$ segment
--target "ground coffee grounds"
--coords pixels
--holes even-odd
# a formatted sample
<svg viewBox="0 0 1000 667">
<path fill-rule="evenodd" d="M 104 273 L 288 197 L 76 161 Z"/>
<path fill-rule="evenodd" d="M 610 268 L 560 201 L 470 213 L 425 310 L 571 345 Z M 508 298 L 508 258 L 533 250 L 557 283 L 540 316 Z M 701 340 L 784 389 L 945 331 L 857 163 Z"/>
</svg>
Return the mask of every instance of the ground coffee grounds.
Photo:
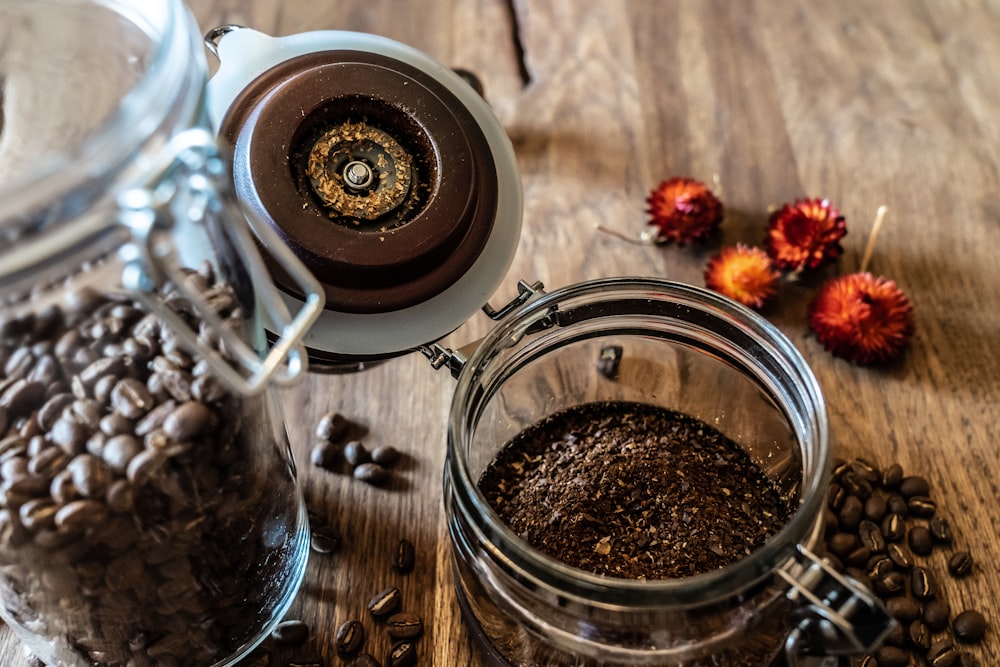
<svg viewBox="0 0 1000 667">
<path fill-rule="evenodd" d="M 501 519 L 533 547 L 569 565 L 598 574 L 631 579 L 658 579 L 688 577 L 720 568 L 753 552 L 786 523 L 793 509 L 744 450 L 714 428 L 687 415 L 645 404 L 603 401 L 571 408 L 536 423 L 509 441 L 482 475 L 478 486 Z"/>
</svg>

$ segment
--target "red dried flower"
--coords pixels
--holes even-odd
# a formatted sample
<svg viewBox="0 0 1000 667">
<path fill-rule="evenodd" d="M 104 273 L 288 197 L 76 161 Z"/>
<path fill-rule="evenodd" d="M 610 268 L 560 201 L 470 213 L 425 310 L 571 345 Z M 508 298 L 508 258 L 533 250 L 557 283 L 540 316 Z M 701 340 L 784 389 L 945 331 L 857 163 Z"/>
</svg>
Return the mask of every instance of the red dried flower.
<svg viewBox="0 0 1000 667">
<path fill-rule="evenodd" d="M 765 242 L 768 254 L 778 268 L 793 271 L 797 271 L 808 268 L 815 269 L 840 256 L 843 250 L 839 242 L 846 235 L 846 223 L 844 217 L 825 199 L 802 199 L 786 205 L 770 215 Z"/>
<path fill-rule="evenodd" d="M 862 365 L 884 362 L 896 357 L 905 349 L 915 329 L 913 310 L 906 296 L 893 281 L 863 271 L 831 279 L 821 285 L 809 308 L 809 325 L 825 348 L 833 354 Z"/>
<path fill-rule="evenodd" d="M 740 243 L 733 247 L 725 248 L 709 261 L 704 274 L 707 287 L 716 291 L 746 306 L 757 309 L 776 294 L 780 273 L 775 270 L 767 254 L 759 248 L 753 248 Z"/>
<path fill-rule="evenodd" d="M 675 243 L 681 246 L 703 238 L 716 229 L 722 222 L 724 210 L 721 201 L 701 182 L 690 178 L 676 177 L 663 182 L 652 191 L 647 199 L 649 219 L 648 225 L 656 229 L 654 240 L 658 243 Z"/>
</svg>

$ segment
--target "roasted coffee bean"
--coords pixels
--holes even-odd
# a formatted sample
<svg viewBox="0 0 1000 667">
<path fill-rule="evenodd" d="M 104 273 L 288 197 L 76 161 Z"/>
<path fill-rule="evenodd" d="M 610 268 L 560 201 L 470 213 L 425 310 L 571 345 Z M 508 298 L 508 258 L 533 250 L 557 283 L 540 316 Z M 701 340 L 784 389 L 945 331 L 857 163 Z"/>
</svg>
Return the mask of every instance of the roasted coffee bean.
<svg viewBox="0 0 1000 667">
<path fill-rule="evenodd" d="M 109 486 L 106 495 L 106 500 L 109 510 L 115 513 L 121 514 L 131 511 L 134 506 L 134 492 L 131 483 L 125 479 L 118 479 Z"/>
<path fill-rule="evenodd" d="M 167 436 L 176 441 L 187 441 L 205 435 L 214 429 L 216 417 L 213 411 L 201 402 L 191 401 L 179 406 L 167 416 L 163 424 L 163 429 Z"/>
<path fill-rule="evenodd" d="M 881 473 L 877 467 L 871 462 L 859 457 L 853 460 L 850 465 L 852 470 L 861 476 L 873 485 L 879 483 L 881 479 Z"/>
<path fill-rule="evenodd" d="M 858 533 L 861 544 L 869 549 L 871 553 L 877 553 L 884 552 L 886 548 L 886 542 L 878 525 L 872 521 L 866 519 L 861 522 L 858 527 Z"/>
<path fill-rule="evenodd" d="M 930 495 L 930 487 L 929 483 L 925 478 L 918 476 L 910 476 L 902 478 L 899 488 L 899 492 L 907 499 L 917 496 L 922 496 L 926 497 Z"/>
<path fill-rule="evenodd" d="M 982 664 L 979 659 L 972 655 L 967 653 L 961 653 L 958 664 L 961 667 L 982 667 Z"/>
<path fill-rule="evenodd" d="M 160 468 L 164 461 L 164 456 L 160 451 L 152 449 L 146 449 L 134 456 L 129 463 L 126 471 L 126 475 L 129 481 L 135 485 L 142 485 Z"/>
<path fill-rule="evenodd" d="M 859 497 L 863 502 L 872 494 L 873 490 L 872 484 L 864 477 L 852 469 L 846 472 L 842 477 L 840 481 L 841 486 L 850 494 Z"/>
<path fill-rule="evenodd" d="M 359 441 L 355 440 L 349 442 L 344 446 L 343 451 L 344 458 L 353 466 L 359 466 L 370 461 L 370 454 L 364 444 Z"/>
<path fill-rule="evenodd" d="M 386 467 L 390 467 L 396 464 L 399 460 L 401 456 L 400 452 L 390 445 L 382 445 L 376 447 L 371 451 L 370 458 L 372 462 Z"/>
<path fill-rule="evenodd" d="M 931 633 L 928 627 L 920 620 L 915 620 L 908 625 L 907 634 L 910 644 L 919 649 L 925 652 L 928 650 L 931 644 Z"/>
<path fill-rule="evenodd" d="M 927 663 L 932 667 L 955 667 L 958 662 L 959 656 L 952 642 L 947 639 L 942 639 L 932 643 L 926 654 Z"/>
<path fill-rule="evenodd" d="M 32 475 L 38 477 L 50 478 L 65 468 L 70 460 L 70 456 L 60 448 L 55 446 L 49 446 L 30 459 L 27 464 L 27 472 Z"/>
<path fill-rule="evenodd" d="M 401 539 L 392 555 L 391 562 L 394 569 L 402 573 L 408 573 L 412 571 L 415 565 L 415 547 L 408 539 Z"/>
<path fill-rule="evenodd" d="M 45 399 L 46 385 L 40 382 L 22 379 L 15 382 L 0 395 L 0 407 L 4 408 L 10 416 L 14 417 L 27 414 Z"/>
<path fill-rule="evenodd" d="M 124 378 L 117 383 L 111 393 L 110 402 L 113 409 L 127 418 L 132 419 L 139 419 L 155 406 L 155 400 L 143 383 L 133 378 Z"/>
<path fill-rule="evenodd" d="M 854 579 L 860 584 L 869 590 L 873 590 L 873 583 L 864 570 L 858 567 L 847 567 L 845 570 L 845 574 Z"/>
<path fill-rule="evenodd" d="M 869 576 L 873 579 L 883 576 L 894 570 L 894 564 L 890 558 L 884 554 L 877 554 L 872 556 L 866 564 L 866 569 Z"/>
<path fill-rule="evenodd" d="M 270 636 L 277 644 L 289 646 L 297 646 L 302 644 L 309 638 L 310 632 L 309 626 L 304 622 L 300 620 L 288 620 L 278 623 L 272 631 Z"/>
<path fill-rule="evenodd" d="M 933 538 L 938 542 L 944 544 L 951 544 L 954 539 L 953 532 L 950 523 L 946 518 L 939 516 L 935 516 L 930 521 L 928 527 Z"/>
<path fill-rule="evenodd" d="M 973 558 L 968 551 L 958 551 L 951 556 L 948 562 L 948 570 L 951 575 L 957 578 L 964 577 L 971 573 L 974 563 Z"/>
<path fill-rule="evenodd" d="M 419 637 L 423 631 L 423 623 L 421 618 L 416 614 L 405 612 L 399 612 L 389 617 L 386 621 L 386 629 L 390 636 L 396 639 L 413 639 Z"/>
<path fill-rule="evenodd" d="M 845 532 L 852 532 L 857 530 L 858 526 L 864 515 L 864 505 L 858 497 L 851 495 L 846 497 L 837 516 L 840 529 Z"/>
<path fill-rule="evenodd" d="M 136 436 L 143 437 L 156 430 L 162 428 L 167 418 L 177 407 L 177 402 L 171 399 L 159 404 L 136 422 L 132 431 Z"/>
<path fill-rule="evenodd" d="M 901 623 L 893 623 L 887 632 L 883 641 L 883 645 L 899 647 L 901 648 L 906 646 L 907 640 L 905 628 Z"/>
<path fill-rule="evenodd" d="M 965 610 L 957 615 L 952 623 L 952 629 L 955 636 L 958 640 L 967 643 L 972 643 L 980 641 L 985 633 L 987 627 L 987 623 L 983 614 L 974 610 Z"/>
<path fill-rule="evenodd" d="M 881 522 L 883 518 L 887 515 L 888 509 L 886 496 L 880 493 L 876 493 L 871 496 L 865 501 L 864 508 L 864 517 L 876 523 Z"/>
<path fill-rule="evenodd" d="M 363 463 L 355 468 L 353 472 L 353 476 L 362 481 L 372 485 L 380 485 L 388 481 L 390 477 L 389 471 L 385 468 L 375 463 Z"/>
<path fill-rule="evenodd" d="M 850 664 L 853 667 L 878 667 L 878 663 L 874 656 L 870 655 L 868 655 L 858 658 L 854 658 Z"/>
<path fill-rule="evenodd" d="M 855 534 L 841 532 L 830 537 L 827 541 L 827 548 L 831 553 L 839 558 L 843 558 L 847 554 L 854 550 L 859 544 L 858 538 Z"/>
<path fill-rule="evenodd" d="M 597 369 L 600 374 L 605 377 L 612 380 L 617 379 L 621 360 L 623 353 L 623 347 L 618 345 L 609 345 L 601 348 L 597 363 Z"/>
<path fill-rule="evenodd" d="M 101 378 L 107 375 L 114 376 L 120 378 L 124 376 L 126 372 L 126 365 L 124 359 L 120 357 L 103 357 L 93 362 L 81 371 L 79 375 L 80 379 L 84 385 L 92 390 L 95 383 Z"/>
<path fill-rule="evenodd" d="M 909 529 L 907 538 L 910 549 L 915 554 L 923 556 L 930 554 L 933 549 L 934 543 L 930 531 L 924 526 L 915 526 Z"/>
<path fill-rule="evenodd" d="M 368 611 L 376 618 L 384 618 L 396 612 L 401 603 L 401 594 L 399 589 L 395 587 L 390 587 L 378 593 L 372 597 L 367 606 Z"/>
<path fill-rule="evenodd" d="M 886 607 L 890 614 L 898 620 L 909 622 L 920 618 L 922 613 L 922 609 L 919 603 L 913 598 L 909 596 L 902 596 L 900 597 L 892 597 L 886 601 Z"/>
<path fill-rule="evenodd" d="M 917 566 L 912 569 L 910 573 L 910 590 L 914 597 L 923 600 L 934 597 L 936 593 L 936 585 L 931 574 L 923 567 Z"/>
<path fill-rule="evenodd" d="M 64 505 L 79 497 L 72 480 L 72 473 L 67 470 L 62 470 L 53 477 L 49 487 L 49 494 L 56 503 L 60 505 Z"/>
<path fill-rule="evenodd" d="M 906 578 L 902 573 L 895 571 L 891 571 L 876 579 L 873 579 L 873 588 L 881 597 L 890 597 L 903 594 L 906 588 Z"/>
<path fill-rule="evenodd" d="M 28 531 L 35 532 L 53 528 L 55 523 L 55 515 L 59 508 L 50 498 L 34 498 L 21 505 L 18 511 L 20 522 Z"/>
<path fill-rule="evenodd" d="M 887 542 L 897 542 L 905 537 L 906 527 L 904 518 L 898 514 L 887 514 L 883 519 L 880 526 L 883 536 Z"/>
<path fill-rule="evenodd" d="M 65 409 L 73 403 L 74 399 L 73 395 L 69 393 L 60 393 L 49 398 L 39 410 L 37 416 L 37 420 L 40 427 L 45 431 L 50 431 Z"/>
<path fill-rule="evenodd" d="M 64 415 L 58 419 L 49 432 L 48 438 L 70 455 L 76 455 L 82 453 L 85 449 L 85 444 L 91 433 L 87 427 Z"/>
<path fill-rule="evenodd" d="M 946 628 L 951 614 L 951 610 L 947 601 L 940 598 L 925 602 L 922 618 L 927 627 L 933 631 L 937 632 Z"/>
<path fill-rule="evenodd" d="M 386 667 L 410 667 L 416 663 L 417 657 L 415 643 L 405 640 L 392 645 L 388 653 L 386 663 Z"/>
<path fill-rule="evenodd" d="M 865 564 L 870 558 L 872 554 L 870 548 L 864 545 L 861 545 L 856 548 L 844 556 L 843 561 L 844 566 L 848 566 L 857 568 Z"/>
<path fill-rule="evenodd" d="M 340 532 L 332 526 L 328 525 L 323 525 L 315 528 L 311 531 L 310 546 L 314 552 L 322 554 L 328 554 L 336 552 L 340 547 L 342 540 Z"/>
<path fill-rule="evenodd" d="M 889 543 L 886 548 L 886 553 L 895 566 L 902 569 L 909 569 L 913 567 L 914 563 L 913 557 L 909 549 L 904 544 Z"/>
<path fill-rule="evenodd" d="M 106 464 L 116 473 L 121 474 L 125 473 L 131 460 L 143 449 L 143 445 L 135 436 L 122 434 L 108 438 L 103 448 L 101 455 Z"/>
<path fill-rule="evenodd" d="M 111 437 L 132 432 L 133 426 L 132 421 L 117 413 L 111 413 L 102 417 L 99 426 L 100 431 L 110 438 Z"/>
<path fill-rule="evenodd" d="M 75 531 L 90 527 L 94 527 L 103 524 L 106 520 L 108 511 L 104 503 L 90 499 L 83 499 L 73 501 L 60 508 L 56 513 L 54 517 L 55 526 L 61 531 Z"/>
<path fill-rule="evenodd" d="M 363 625 L 357 620 L 348 620 L 341 624 L 337 630 L 335 636 L 335 648 L 339 655 L 350 655 L 357 652 L 363 644 L 365 639 L 365 630 Z"/>
<path fill-rule="evenodd" d="M 894 646 L 884 646 L 876 651 L 875 656 L 878 667 L 907 667 L 910 663 L 909 656 L 905 650 Z"/>
<path fill-rule="evenodd" d="M 898 515 L 904 518 L 908 516 L 909 510 L 906 499 L 902 496 L 898 494 L 891 494 L 887 499 L 887 509 L 889 513 Z"/>
<path fill-rule="evenodd" d="M 832 483 L 828 490 L 828 505 L 831 510 L 838 513 L 841 509 L 849 494 L 845 490 L 839 483 Z"/>
<path fill-rule="evenodd" d="M 100 459 L 89 454 L 81 454 L 73 459 L 66 468 L 71 472 L 73 483 L 77 491 L 84 497 L 94 498 L 103 496 L 111 480 L 107 465 Z"/>
<path fill-rule="evenodd" d="M 313 446 L 310 452 L 310 460 L 312 464 L 318 467 L 329 470 L 337 468 L 341 460 L 341 452 L 338 446 L 325 439 Z"/>
<path fill-rule="evenodd" d="M 331 442 L 337 442 L 346 434 L 349 424 L 348 420 L 340 413 L 333 412 L 323 415 L 316 425 L 315 434 L 319 439 Z"/>
<path fill-rule="evenodd" d="M 908 499 L 908 507 L 911 515 L 922 518 L 930 518 L 936 513 L 936 502 L 929 498 L 924 496 L 915 496 Z"/>
<path fill-rule="evenodd" d="M 211 404 L 222 402 L 229 395 L 227 389 L 214 376 L 208 375 L 202 375 L 195 378 L 191 385 L 191 393 L 195 399 L 204 403 Z"/>
<path fill-rule="evenodd" d="M 828 508 L 824 508 L 823 515 L 824 537 L 828 537 L 839 530 L 837 515 Z"/>
<path fill-rule="evenodd" d="M 380 662 L 373 656 L 369 653 L 362 653 L 352 662 L 353 667 L 382 667 Z"/>
</svg>

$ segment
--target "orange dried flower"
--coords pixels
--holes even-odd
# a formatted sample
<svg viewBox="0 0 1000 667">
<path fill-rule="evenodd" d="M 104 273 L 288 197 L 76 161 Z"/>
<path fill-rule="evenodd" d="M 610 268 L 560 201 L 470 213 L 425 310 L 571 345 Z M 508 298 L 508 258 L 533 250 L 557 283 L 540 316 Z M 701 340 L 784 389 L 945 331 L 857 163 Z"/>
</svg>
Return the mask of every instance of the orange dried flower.
<svg viewBox="0 0 1000 667">
<path fill-rule="evenodd" d="M 768 255 L 761 248 L 753 248 L 740 243 L 733 247 L 725 248 L 710 260 L 704 273 L 706 286 L 748 307 L 759 309 L 776 294 L 780 273 L 775 270 Z"/>
<path fill-rule="evenodd" d="M 843 251 L 839 241 L 846 235 L 846 223 L 844 217 L 825 199 L 799 199 L 772 213 L 768 222 L 767 236 L 765 241 L 768 254 L 778 268 L 793 271 L 817 268 L 840 256 Z"/>
<path fill-rule="evenodd" d="M 809 325 L 825 348 L 833 354 L 861 365 L 885 362 L 898 356 L 906 347 L 915 330 L 913 310 L 906 296 L 893 281 L 863 271 L 831 279 L 821 285 L 809 307 Z"/>
<path fill-rule="evenodd" d="M 658 243 L 683 245 L 703 238 L 720 226 L 724 211 L 722 203 L 702 182 L 690 178 L 676 177 L 663 182 L 652 191 L 647 199 L 649 219 L 648 226 L 655 228 L 654 240 Z"/>
</svg>

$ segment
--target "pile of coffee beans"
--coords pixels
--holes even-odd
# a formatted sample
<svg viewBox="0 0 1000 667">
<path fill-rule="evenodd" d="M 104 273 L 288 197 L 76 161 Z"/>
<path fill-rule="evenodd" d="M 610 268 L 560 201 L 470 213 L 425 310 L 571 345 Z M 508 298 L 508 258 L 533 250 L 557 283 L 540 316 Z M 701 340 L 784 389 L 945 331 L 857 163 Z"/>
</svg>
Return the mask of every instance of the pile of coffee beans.
<svg viewBox="0 0 1000 667">
<path fill-rule="evenodd" d="M 940 513 L 927 480 L 917 475 L 906 475 L 899 464 L 894 463 L 883 469 L 862 458 L 848 462 L 837 461 L 830 486 L 825 519 L 825 556 L 835 568 L 851 576 L 878 594 L 898 623 L 879 649 L 871 656 L 856 659 L 853 664 L 865 667 L 907 667 L 914 664 L 936 667 L 969 667 L 978 664 L 972 655 L 962 650 L 962 645 L 979 643 L 987 629 L 987 619 L 977 610 L 966 610 L 954 615 L 939 583 L 941 576 L 964 577 L 973 573 L 975 566 L 971 553 L 956 546 L 956 537 L 948 519 Z M 935 571 L 927 557 L 939 549 L 950 552 L 947 574 Z"/>
<path fill-rule="evenodd" d="M 297 490 L 287 465 L 278 460 L 265 397 L 250 399 L 232 394 L 202 360 L 192 359 L 162 322 L 129 297 L 82 288 L 68 293 L 62 301 L 0 320 L 0 581 L 7 619 L 38 637 L 36 653 L 44 657 L 55 649 L 61 661 L 105 667 L 169 667 L 210 665 L 228 656 L 261 630 L 287 591 L 299 546 Z M 185 273 L 185 287 L 198 291 L 229 328 L 240 332 L 246 314 L 235 290 L 207 265 Z M 168 284 L 158 294 L 206 343 L 225 355 L 225 347 L 182 291 Z"/>
<path fill-rule="evenodd" d="M 344 443 L 350 432 L 350 422 L 341 414 L 335 412 L 324 415 L 318 422 L 315 431 L 318 442 L 313 446 L 310 455 L 311 464 L 333 472 L 347 472 L 357 479 L 375 486 L 384 485 L 391 480 L 391 469 L 401 458 L 400 452 L 390 445 L 381 445 L 370 450 L 358 439 L 352 439 Z"/>
</svg>

